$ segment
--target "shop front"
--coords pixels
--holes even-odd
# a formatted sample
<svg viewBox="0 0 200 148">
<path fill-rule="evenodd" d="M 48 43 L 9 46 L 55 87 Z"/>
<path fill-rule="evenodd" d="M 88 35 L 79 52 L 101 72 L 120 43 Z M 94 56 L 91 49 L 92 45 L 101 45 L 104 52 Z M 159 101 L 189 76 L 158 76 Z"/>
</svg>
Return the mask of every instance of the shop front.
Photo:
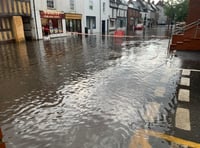
<svg viewBox="0 0 200 148">
<path fill-rule="evenodd" d="M 63 24 L 64 18 L 64 13 L 59 11 L 51 10 L 52 11 L 48 10 L 49 11 L 40 11 L 40 15 L 42 28 L 42 35 L 45 36 L 53 36 L 51 37 L 58 35 L 56 36 L 61 36 L 65 33 L 64 30 Z"/>
<path fill-rule="evenodd" d="M 81 25 L 82 27 L 81 19 L 82 21 L 82 16 L 81 14 L 67 13 L 65 14 L 66 24 L 66 31 L 71 32 L 76 32 L 80 33 L 82 32 Z"/>
</svg>

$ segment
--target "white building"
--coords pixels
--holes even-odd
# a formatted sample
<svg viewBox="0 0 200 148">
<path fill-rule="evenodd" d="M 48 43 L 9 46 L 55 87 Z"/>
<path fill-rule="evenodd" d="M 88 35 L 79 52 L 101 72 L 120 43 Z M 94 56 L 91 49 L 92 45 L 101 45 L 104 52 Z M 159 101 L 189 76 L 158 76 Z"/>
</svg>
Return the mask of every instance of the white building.
<svg viewBox="0 0 200 148">
<path fill-rule="evenodd" d="M 78 11 L 81 15 L 82 13 L 82 30 L 85 30 L 82 32 L 89 33 L 106 33 L 108 29 L 108 20 L 109 14 L 108 16 L 109 8 L 109 1 L 107 0 L 77 0 L 78 2 L 76 3 L 77 7 L 77 13 Z"/>
<path fill-rule="evenodd" d="M 32 20 L 32 26 L 33 37 L 36 39 L 44 39 L 42 38 L 46 35 L 48 35 L 51 37 L 56 37 L 65 36 L 66 34 L 66 26 L 65 15 L 64 13 L 66 9 L 66 0 L 41 0 L 31 0 Z"/>
<path fill-rule="evenodd" d="M 161 24 L 163 25 L 167 23 L 167 16 L 165 15 L 164 8 L 164 1 L 159 1 L 156 5 L 158 8 L 159 9 L 158 12 L 159 16 L 158 14 L 158 22 L 156 23 Z"/>
<path fill-rule="evenodd" d="M 68 32 L 91 33 L 104 33 L 104 34 L 108 31 L 109 25 L 109 1 L 107 0 L 41 0 L 33 0 L 31 1 L 32 19 L 32 26 L 34 26 L 32 29 L 33 35 L 35 39 L 42 39 L 47 35 L 51 37 L 58 37 L 65 36 Z"/>
</svg>

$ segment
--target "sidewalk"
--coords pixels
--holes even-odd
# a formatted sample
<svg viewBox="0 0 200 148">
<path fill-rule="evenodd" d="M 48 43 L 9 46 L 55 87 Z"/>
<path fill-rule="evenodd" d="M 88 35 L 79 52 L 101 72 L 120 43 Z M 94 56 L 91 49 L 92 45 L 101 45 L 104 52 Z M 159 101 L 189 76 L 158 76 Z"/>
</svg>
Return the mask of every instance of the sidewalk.
<svg viewBox="0 0 200 148">
<path fill-rule="evenodd" d="M 200 128 L 199 122 L 200 124 L 200 118 L 199 114 L 200 110 L 200 52 L 191 52 L 179 51 L 176 53 L 176 57 L 173 58 L 174 62 L 178 62 L 181 66 L 176 68 L 181 68 L 180 82 L 177 89 L 177 96 L 178 104 L 174 119 L 175 119 L 174 130 L 174 134 L 178 137 L 186 139 L 195 142 L 200 143 Z"/>
</svg>

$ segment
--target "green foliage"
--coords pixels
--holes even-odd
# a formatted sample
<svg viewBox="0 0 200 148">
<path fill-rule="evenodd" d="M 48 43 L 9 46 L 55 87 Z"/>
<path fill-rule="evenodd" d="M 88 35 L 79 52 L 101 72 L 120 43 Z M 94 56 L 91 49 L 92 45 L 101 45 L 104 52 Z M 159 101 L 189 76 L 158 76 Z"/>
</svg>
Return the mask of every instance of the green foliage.
<svg viewBox="0 0 200 148">
<path fill-rule="evenodd" d="M 168 16 L 171 20 L 180 21 L 185 21 L 186 18 L 188 13 L 188 8 L 189 0 L 167 0 L 169 1 L 165 2 L 165 12 L 166 16 Z"/>
</svg>

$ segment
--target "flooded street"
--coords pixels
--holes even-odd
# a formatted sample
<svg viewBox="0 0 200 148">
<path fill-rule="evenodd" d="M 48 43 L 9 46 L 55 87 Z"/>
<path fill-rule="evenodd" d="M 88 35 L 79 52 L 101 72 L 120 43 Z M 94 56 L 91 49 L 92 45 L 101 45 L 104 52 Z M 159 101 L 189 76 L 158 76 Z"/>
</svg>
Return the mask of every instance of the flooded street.
<svg viewBox="0 0 200 148">
<path fill-rule="evenodd" d="M 177 101 L 177 87 L 180 79 L 181 71 L 177 69 L 181 67 L 181 60 L 173 60 L 167 59 L 167 51 L 169 39 L 165 38 L 166 32 L 165 27 L 150 30 L 146 30 L 145 35 L 141 30 L 135 33 L 136 38 L 116 38 L 96 35 L 90 36 L 75 36 L 62 38 L 52 39 L 48 41 L 35 41 L 17 44 L 12 43 L 0 45 L 0 127 L 3 133 L 3 140 L 8 148 L 52 148 L 56 147 L 61 148 L 120 148 L 137 147 L 135 141 L 139 141 L 143 139 L 140 145 L 147 147 L 172 147 L 173 143 L 162 139 L 156 139 L 152 137 L 141 136 L 141 129 L 154 131 L 171 135 L 174 133 L 174 115 L 176 111 Z"/>
</svg>

